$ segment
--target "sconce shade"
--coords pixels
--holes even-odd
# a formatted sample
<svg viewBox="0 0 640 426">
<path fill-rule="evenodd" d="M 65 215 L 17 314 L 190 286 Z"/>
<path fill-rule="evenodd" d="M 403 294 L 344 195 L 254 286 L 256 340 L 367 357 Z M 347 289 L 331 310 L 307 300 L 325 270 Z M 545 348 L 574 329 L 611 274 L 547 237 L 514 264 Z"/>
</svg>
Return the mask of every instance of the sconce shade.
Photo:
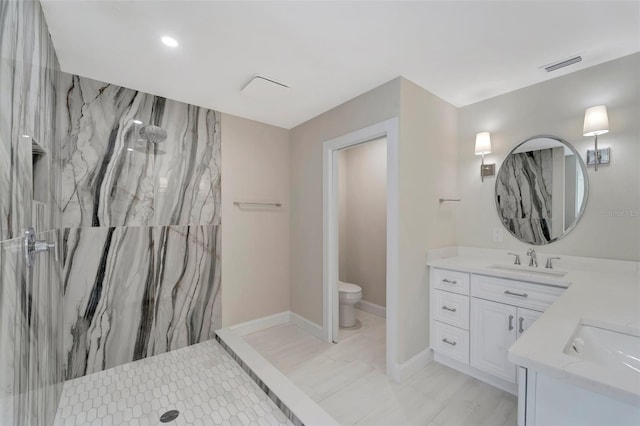
<svg viewBox="0 0 640 426">
<path fill-rule="evenodd" d="M 595 136 L 607 133 L 609 130 L 608 116 L 606 106 L 602 105 L 600 106 L 596 106 L 586 109 L 585 114 L 583 130 L 583 136 Z"/>
<path fill-rule="evenodd" d="M 480 132 L 482 133 L 477 133 L 476 137 L 475 146 L 475 155 L 482 155 L 491 153 L 491 147 L 490 132 Z"/>
</svg>

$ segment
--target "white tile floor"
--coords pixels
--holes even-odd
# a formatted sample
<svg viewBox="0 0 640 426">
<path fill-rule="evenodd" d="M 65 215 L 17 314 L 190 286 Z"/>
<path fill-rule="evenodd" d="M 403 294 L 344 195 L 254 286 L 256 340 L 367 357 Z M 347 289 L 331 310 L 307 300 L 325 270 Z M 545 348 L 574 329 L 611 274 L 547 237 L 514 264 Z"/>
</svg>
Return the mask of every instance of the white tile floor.
<svg viewBox="0 0 640 426">
<path fill-rule="evenodd" d="M 517 422 L 517 401 L 514 396 L 435 362 L 431 363 L 401 385 L 390 380 L 385 376 L 385 319 L 357 309 L 357 317 L 363 323 L 360 330 L 341 330 L 341 342 L 337 344 L 327 344 L 292 325 L 282 325 L 245 336 L 245 340 L 331 415 L 341 424 L 376 425 L 402 425 L 463 426 L 468 425 L 515 426 Z"/>
<path fill-rule="evenodd" d="M 54 426 L 71 425 L 160 425 L 159 417 L 166 411 L 174 409 L 181 411 L 179 417 L 167 425 L 278 425 L 291 424 L 276 406 L 217 342 L 212 340 L 149 358 L 65 382 Z"/>
</svg>

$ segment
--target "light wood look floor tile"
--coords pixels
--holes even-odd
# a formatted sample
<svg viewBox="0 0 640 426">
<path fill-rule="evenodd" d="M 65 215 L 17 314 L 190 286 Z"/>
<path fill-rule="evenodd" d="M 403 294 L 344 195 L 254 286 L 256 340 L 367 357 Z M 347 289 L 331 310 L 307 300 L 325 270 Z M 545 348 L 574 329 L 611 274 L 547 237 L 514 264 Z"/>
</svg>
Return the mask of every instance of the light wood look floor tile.
<svg viewBox="0 0 640 426">
<path fill-rule="evenodd" d="M 363 326 L 357 330 L 340 330 L 340 342 L 336 344 L 325 343 L 294 326 L 282 325 L 245 336 L 247 342 L 338 421 L 345 425 L 367 425 L 490 426 L 515 426 L 517 422 L 517 401 L 514 396 L 433 361 L 401 385 L 392 381 L 385 376 L 385 319 L 356 309 L 357 317 Z"/>
</svg>

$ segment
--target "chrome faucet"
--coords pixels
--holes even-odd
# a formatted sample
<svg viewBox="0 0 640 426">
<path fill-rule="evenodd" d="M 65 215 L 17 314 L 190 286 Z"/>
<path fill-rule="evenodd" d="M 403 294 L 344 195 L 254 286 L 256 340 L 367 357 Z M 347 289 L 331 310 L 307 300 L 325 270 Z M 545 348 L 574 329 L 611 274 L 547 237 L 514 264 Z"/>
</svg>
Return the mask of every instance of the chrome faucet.
<svg viewBox="0 0 640 426">
<path fill-rule="evenodd" d="M 559 257 L 548 257 L 547 259 L 546 266 L 544 266 L 548 269 L 553 269 L 553 266 L 552 261 L 554 260 L 558 260 L 561 258 Z"/>
<path fill-rule="evenodd" d="M 530 248 L 526 253 L 526 255 L 530 256 L 529 266 L 532 267 L 538 267 L 537 259 L 535 251 L 533 248 Z"/>
</svg>

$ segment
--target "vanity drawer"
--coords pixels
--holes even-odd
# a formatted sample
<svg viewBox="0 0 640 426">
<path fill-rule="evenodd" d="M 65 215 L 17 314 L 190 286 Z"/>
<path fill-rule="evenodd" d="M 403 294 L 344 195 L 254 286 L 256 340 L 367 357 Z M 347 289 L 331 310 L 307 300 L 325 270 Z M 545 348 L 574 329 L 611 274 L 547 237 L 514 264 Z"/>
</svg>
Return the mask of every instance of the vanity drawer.
<svg viewBox="0 0 640 426">
<path fill-rule="evenodd" d="M 457 294 L 441 290 L 434 290 L 433 294 L 432 307 L 433 319 L 467 330 L 469 329 L 469 296 Z"/>
<path fill-rule="evenodd" d="M 434 268 L 432 276 L 434 282 L 432 284 L 433 288 L 440 289 L 461 294 L 469 295 L 469 274 L 461 272 L 448 270 L 444 269 Z"/>
<path fill-rule="evenodd" d="M 444 355 L 461 362 L 467 364 L 469 363 L 469 332 L 434 320 L 434 336 L 432 336 L 432 346 L 434 350 Z"/>
<path fill-rule="evenodd" d="M 506 279 L 474 274 L 472 277 L 471 292 L 472 296 L 475 297 L 499 302 L 507 304 L 542 311 L 544 311 L 567 289 L 558 287 Z"/>
</svg>

